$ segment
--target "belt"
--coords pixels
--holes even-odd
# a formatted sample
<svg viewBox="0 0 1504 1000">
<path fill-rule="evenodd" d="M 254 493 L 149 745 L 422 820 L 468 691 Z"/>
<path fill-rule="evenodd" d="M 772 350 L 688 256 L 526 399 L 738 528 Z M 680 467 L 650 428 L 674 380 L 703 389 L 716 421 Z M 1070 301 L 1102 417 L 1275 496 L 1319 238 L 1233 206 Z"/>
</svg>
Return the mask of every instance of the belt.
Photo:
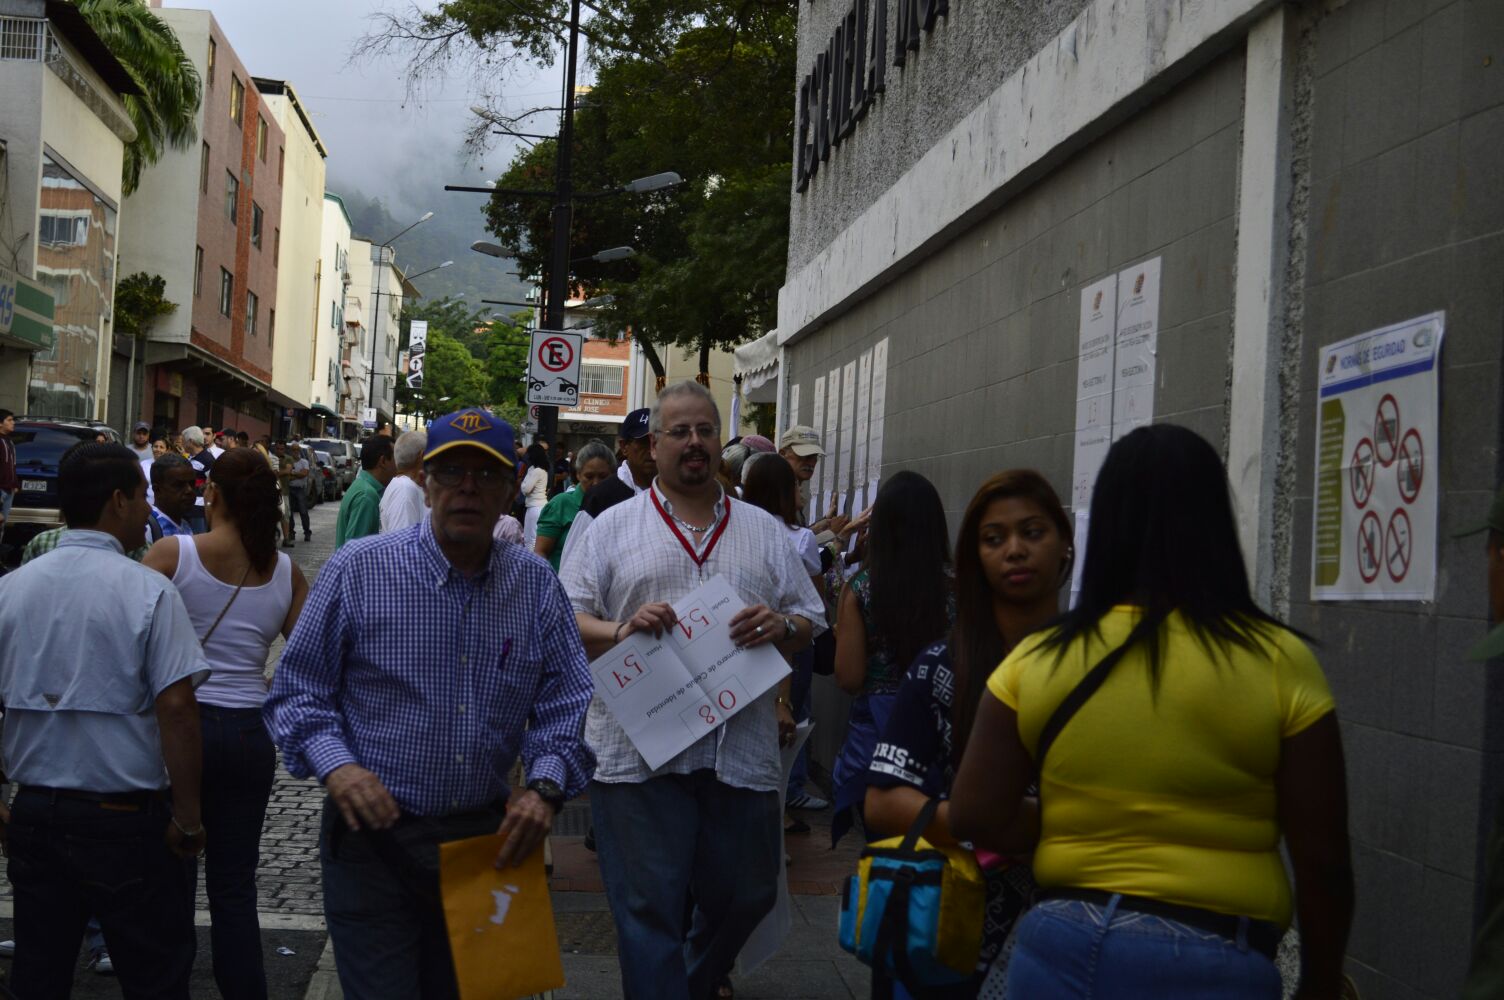
<svg viewBox="0 0 1504 1000">
<path fill-rule="evenodd" d="M 1044 898 L 1084 902 L 1105 908 L 1117 897 L 1117 910 L 1151 915 L 1178 922 L 1194 929 L 1219 936 L 1235 943 L 1240 940 L 1240 932 L 1246 928 L 1243 937 L 1249 948 L 1273 960 L 1283 933 L 1275 924 L 1262 920 L 1219 913 L 1200 908 L 1158 900 L 1097 890 L 1068 888 L 1047 891 Z"/>
<path fill-rule="evenodd" d="M 165 791 L 142 791 L 107 793 L 39 786 L 23 785 L 17 790 L 17 796 L 26 795 L 36 795 L 56 800 L 62 799 L 87 802 L 107 806 L 124 806 L 139 809 L 147 809 L 153 806 L 166 804 L 169 794 Z"/>
</svg>

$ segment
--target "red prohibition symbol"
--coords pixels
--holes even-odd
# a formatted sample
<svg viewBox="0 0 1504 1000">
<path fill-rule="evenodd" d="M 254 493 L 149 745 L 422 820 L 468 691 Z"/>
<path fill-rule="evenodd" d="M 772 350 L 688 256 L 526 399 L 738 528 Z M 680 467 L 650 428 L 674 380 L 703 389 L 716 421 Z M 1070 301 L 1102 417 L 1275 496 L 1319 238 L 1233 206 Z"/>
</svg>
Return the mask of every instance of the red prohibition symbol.
<svg viewBox="0 0 1504 1000">
<path fill-rule="evenodd" d="M 1372 441 L 1365 437 L 1360 440 L 1354 450 L 1351 461 L 1350 476 L 1351 490 L 1355 506 L 1360 510 L 1366 507 L 1372 495 L 1376 479 L 1377 469 Z"/>
<path fill-rule="evenodd" d="M 1402 582 L 1407 574 L 1412 557 L 1413 541 L 1410 518 L 1404 508 L 1398 508 L 1391 516 L 1385 538 L 1385 560 L 1390 578 L 1396 583 Z"/>
<path fill-rule="evenodd" d="M 1397 401 L 1392 394 L 1385 394 L 1379 402 L 1376 413 L 1374 431 L 1374 445 L 1377 458 L 1381 466 L 1388 468 L 1395 460 L 1401 436 L 1400 413 Z"/>
<path fill-rule="evenodd" d="M 560 337 L 549 337 L 540 342 L 538 352 L 539 363 L 548 371 L 557 373 L 567 370 L 572 364 L 574 356 L 573 347 L 568 340 Z"/>
<path fill-rule="evenodd" d="M 1401 441 L 1398 452 L 1397 476 L 1399 492 L 1405 503 L 1414 503 L 1418 497 L 1423 480 L 1424 468 L 1422 439 L 1417 429 L 1411 428 L 1406 432 Z"/>
<path fill-rule="evenodd" d="M 1359 524 L 1357 535 L 1357 557 L 1358 569 L 1364 583 L 1373 583 L 1379 575 L 1383 545 L 1383 529 L 1377 514 L 1370 510 L 1364 515 Z"/>
</svg>

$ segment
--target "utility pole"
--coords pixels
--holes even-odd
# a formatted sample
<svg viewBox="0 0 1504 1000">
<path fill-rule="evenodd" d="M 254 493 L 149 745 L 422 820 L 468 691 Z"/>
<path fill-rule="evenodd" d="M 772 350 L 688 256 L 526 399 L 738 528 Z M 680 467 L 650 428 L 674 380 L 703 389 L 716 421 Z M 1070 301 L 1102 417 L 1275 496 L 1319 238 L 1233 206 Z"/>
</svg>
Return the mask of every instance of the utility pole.
<svg viewBox="0 0 1504 1000">
<path fill-rule="evenodd" d="M 570 237 L 573 193 L 572 182 L 572 151 L 577 59 L 579 39 L 580 0 L 571 0 L 571 6 L 563 114 L 558 143 L 555 200 L 553 211 L 553 239 L 547 289 L 546 309 L 544 325 L 546 329 L 563 330 L 565 321 L 565 306 L 568 294 Z M 537 438 L 552 443 L 557 440 L 558 407 L 543 405 L 540 409 Z"/>
</svg>

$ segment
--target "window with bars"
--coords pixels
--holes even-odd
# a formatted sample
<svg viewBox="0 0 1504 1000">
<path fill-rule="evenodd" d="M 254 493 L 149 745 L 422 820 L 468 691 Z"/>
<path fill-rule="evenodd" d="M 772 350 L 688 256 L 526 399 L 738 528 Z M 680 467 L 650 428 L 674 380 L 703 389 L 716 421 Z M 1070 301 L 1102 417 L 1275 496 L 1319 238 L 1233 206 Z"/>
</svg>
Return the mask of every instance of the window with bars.
<svg viewBox="0 0 1504 1000">
<path fill-rule="evenodd" d="M 614 396 L 622 396 L 623 377 L 624 369 L 618 366 L 581 364 L 579 391 L 583 394 Z"/>
<path fill-rule="evenodd" d="M 260 206 L 253 201 L 252 206 L 252 220 L 251 243 L 259 250 L 262 246 L 262 235 L 264 218 L 264 214 Z"/>
<path fill-rule="evenodd" d="M 41 61 L 43 52 L 46 24 L 45 20 L 10 17 L 2 17 L 0 21 L 0 60 Z"/>
<path fill-rule="evenodd" d="M 234 173 L 227 170 L 226 207 L 227 216 L 233 225 L 238 223 L 238 196 L 239 182 Z"/>
<path fill-rule="evenodd" d="M 259 300 L 254 292 L 247 291 L 246 304 L 246 334 L 255 337 L 259 308 Z"/>
<path fill-rule="evenodd" d="M 231 316 L 233 305 L 233 275 L 221 266 L 221 283 L 219 309 L 221 315 L 227 317 Z"/>
<path fill-rule="evenodd" d="M 217 57 L 217 43 L 211 36 L 209 43 L 206 72 L 207 83 L 210 88 L 213 88 L 215 80 L 215 72 Z"/>
</svg>

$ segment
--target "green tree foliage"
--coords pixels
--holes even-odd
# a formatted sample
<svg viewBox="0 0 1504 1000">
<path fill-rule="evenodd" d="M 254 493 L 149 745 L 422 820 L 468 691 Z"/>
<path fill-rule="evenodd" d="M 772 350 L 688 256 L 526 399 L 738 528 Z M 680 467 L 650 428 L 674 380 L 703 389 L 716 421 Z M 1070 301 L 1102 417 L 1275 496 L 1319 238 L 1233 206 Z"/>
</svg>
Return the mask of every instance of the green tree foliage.
<svg viewBox="0 0 1504 1000">
<path fill-rule="evenodd" d="M 197 143 L 196 118 L 202 98 L 202 83 L 193 61 L 187 56 L 172 29 L 139 0 L 75 0 L 79 10 L 143 93 L 123 96 L 123 104 L 137 132 L 137 139 L 126 145 L 123 175 L 125 194 L 130 195 L 138 185 L 142 169 L 158 162 L 166 149 L 187 150 Z"/>
<path fill-rule="evenodd" d="M 526 314 L 518 314 L 512 320 L 495 320 L 487 327 L 484 367 L 488 382 L 490 398 L 494 405 L 522 411 L 526 410 L 524 375 L 526 371 L 531 343 L 530 323 Z"/>
<path fill-rule="evenodd" d="M 139 272 L 118 280 L 115 290 L 113 319 L 115 332 L 122 335 L 134 337 L 145 337 L 156 319 L 171 314 L 177 310 L 178 306 L 165 298 L 165 280 L 159 276 Z"/>
<path fill-rule="evenodd" d="M 422 407 L 436 413 L 449 412 L 471 406 L 489 406 L 488 391 L 484 367 L 460 342 L 446 335 L 430 330 L 425 357 Z"/>
<path fill-rule="evenodd" d="M 637 177 L 674 169 L 688 182 L 677 190 L 577 201 L 570 236 L 571 260 L 622 244 L 637 248 L 634 259 L 602 265 L 584 260 L 573 265 L 571 286 L 589 295 L 610 293 L 615 301 L 596 316 L 597 331 L 615 335 L 631 334 L 658 344 L 729 346 L 766 332 L 776 320 L 776 294 L 784 279 L 792 163 L 797 0 L 593 0 L 583 29 L 597 80 L 577 111 L 573 166 L 577 192 L 604 191 Z M 452 0 L 407 23 L 393 17 L 381 39 L 367 39 L 372 51 L 406 50 L 414 78 L 469 57 L 480 69 L 519 59 L 548 63 L 557 55 L 569 6 L 567 0 Z M 521 271 L 541 271 L 549 256 L 552 234 L 548 199 L 495 196 L 486 208 L 488 226 L 503 245 L 516 249 Z M 496 186 L 546 192 L 554 187 L 556 143 L 544 140 L 516 157 Z M 539 116 L 515 124 L 521 131 L 538 131 Z M 489 125 L 508 125 L 505 117 L 491 116 Z"/>
<path fill-rule="evenodd" d="M 403 381 L 397 392 L 397 406 L 408 412 L 446 412 L 469 405 L 485 405 L 520 421 L 526 411 L 525 386 L 520 377 L 525 371 L 530 343 L 530 322 L 526 313 L 507 319 L 491 319 L 483 312 L 471 309 L 463 300 L 447 298 L 411 301 L 405 304 L 401 322 L 400 349 L 408 349 L 412 320 L 429 322 L 423 390 L 409 390 Z M 451 348 L 458 347 L 468 358 L 468 364 L 461 365 Z M 454 397 L 443 405 L 437 401 L 447 396 Z M 443 356 L 435 355 L 436 349 L 445 352 Z"/>
</svg>

